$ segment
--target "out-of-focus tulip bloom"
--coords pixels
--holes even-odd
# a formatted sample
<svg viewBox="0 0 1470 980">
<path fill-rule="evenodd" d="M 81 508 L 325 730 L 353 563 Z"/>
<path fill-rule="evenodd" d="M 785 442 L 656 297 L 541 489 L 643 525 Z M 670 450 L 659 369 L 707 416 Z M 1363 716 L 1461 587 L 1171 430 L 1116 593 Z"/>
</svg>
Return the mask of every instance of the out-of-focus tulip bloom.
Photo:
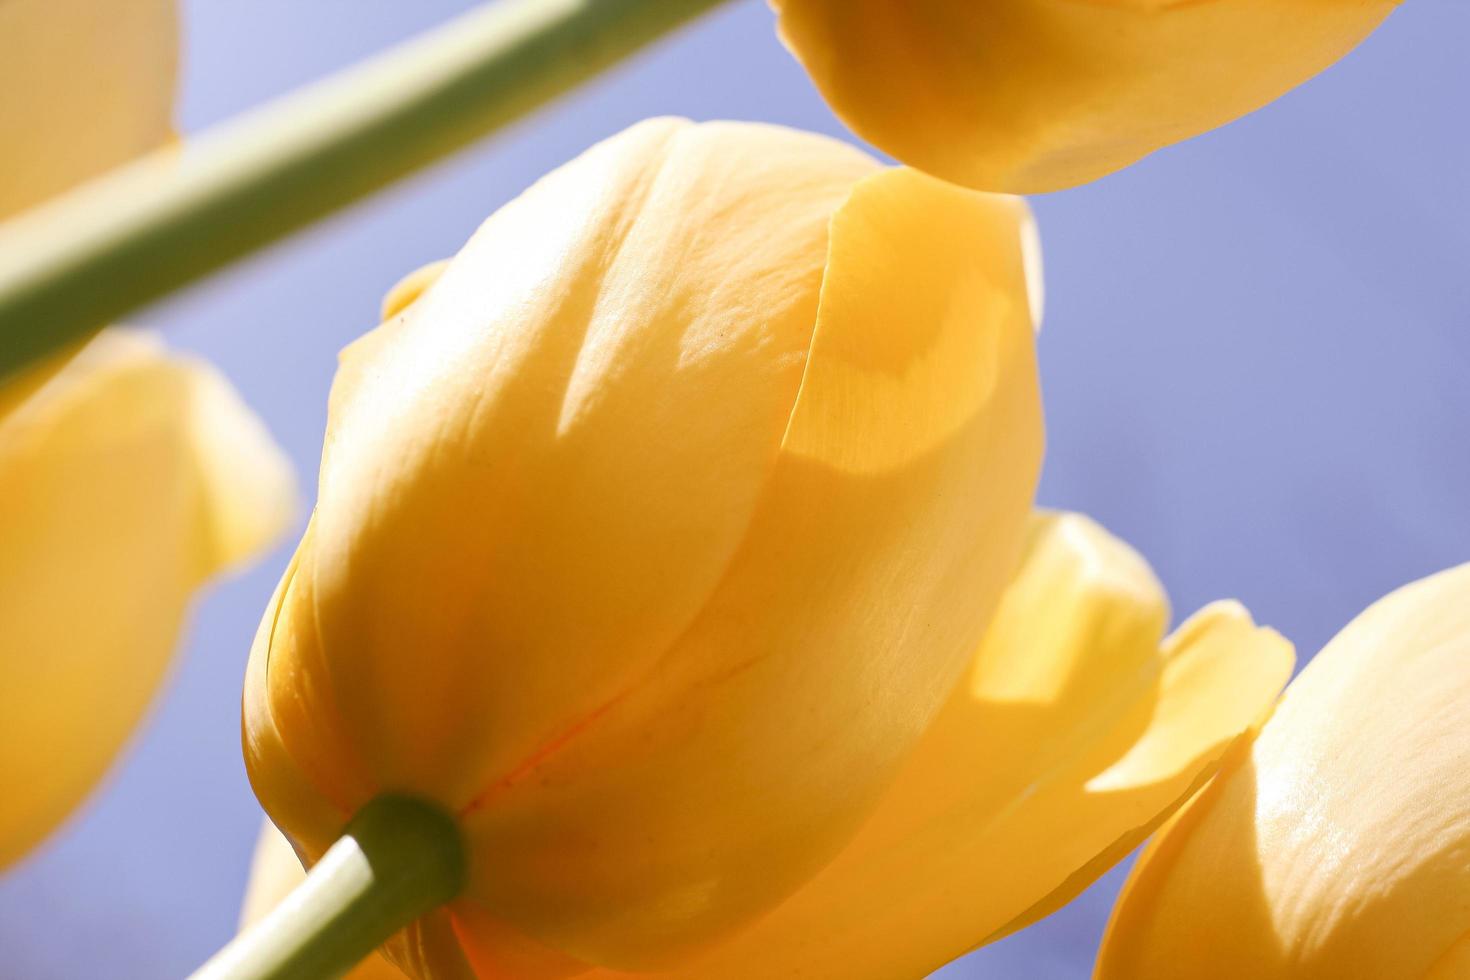
<svg viewBox="0 0 1470 980">
<path fill-rule="evenodd" d="M 783 40 L 802 62 L 837 115 L 862 136 L 901 161 L 951 181 L 984 190 L 1034 193 L 1074 186 L 1113 172 L 1163 147 L 1210 130 L 1263 106 L 1334 63 L 1364 38 L 1398 5 L 1396 0 L 827 0 L 772 0 Z"/>
<path fill-rule="evenodd" d="M 219 374 L 195 360 L 167 353 L 150 335 L 114 328 L 82 347 L 32 369 L 0 388 L 0 667 L 0 783 L 7 787 L 0 813 L 0 866 L 9 863 L 54 828 L 97 782 L 137 722 L 165 670 L 192 592 L 214 572 L 245 559 L 282 531 L 292 512 L 293 488 L 289 467 L 258 422 Z"/>
<path fill-rule="evenodd" d="M 1294 681 L 1255 744 L 1229 761 L 1218 779 L 1182 811 L 1149 846 L 1127 885 L 1108 930 L 1097 973 L 1102 980 L 1175 977 L 1317 980 L 1449 980 L 1470 977 L 1470 564 L 1403 587 L 1375 604 L 1345 628 Z"/>
<path fill-rule="evenodd" d="M 0 811 L 0 868 L 14 860 L 54 828 L 99 780 L 145 709 L 165 669 L 193 591 L 208 577 L 262 549 L 288 523 L 294 500 L 293 480 L 283 456 L 222 377 L 196 360 L 169 354 L 149 335 L 115 329 L 0 384 L 0 672 L 0 780 L 7 789 Z M 0 219 L 154 147 L 168 139 L 177 57 L 175 0 L 4 0 L 0 8 Z"/>
<path fill-rule="evenodd" d="M 1016 930 L 1062 905 L 1124 855 L 1213 772 L 1227 748 L 1262 719 L 1291 670 L 1291 647 L 1271 631 L 1254 627 L 1243 609 L 1221 602 L 1201 611 L 1167 640 L 1162 635 L 1169 614 L 1163 591 L 1141 557 L 1090 521 L 1074 514 L 1036 517 L 1022 562 L 964 676 L 860 833 L 829 866 L 778 908 L 682 971 L 657 976 L 709 980 L 805 976 L 887 980 L 915 979 L 984 942 Z M 304 876 L 296 856 L 268 824 L 253 873 L 247 917 L 258 918 Z M 583 980 L 613 980 L 634 975 L 595 970 Z"/>
<path fill-rule="evenodd" d="M 175 0 L 5 0 L 0 3 L 0 143 L 0 219 L 160 145 L 169 137 L 177 61 L 178 30 Z"/>
<path fill-rule="evenodd" d="M 677 961 L 770 908 L 830 860 L 867 816 L 963 671 L 1020 553 L 1043 444 L 1026 270 L 1029 215 L 1022 201 L 964 190 L 907 169 L 885 170 L 845 144 L 774 127 L 653 120 L 598 145 L 492 216 L 423 295 L 347 350 L 332 393 L 316 514 L 257 635 L 245 688 L 247 768 L 264 807 L 309 862 L 333 842 L 346 817 L 383 790 L 421 793 L 456 813 L 470 845 L 470 883 L 463 898 L 414 925 L 389 952 L 418 975 L 557 975 L 587 962 L 636 969 Z"/>
<path fill-rule="evenodd" d="M 261 920 L 305 878 L 305 872 L 288 842 L 267 819 L 262 826 L 251 865 L 250 877 L 242 907 L 240 926 L 242 930 Z M 404 980 L 404 974 L 380 955 L 375 954 L 362 962 L 345 976 L 344 980 Z"/>
</svg>

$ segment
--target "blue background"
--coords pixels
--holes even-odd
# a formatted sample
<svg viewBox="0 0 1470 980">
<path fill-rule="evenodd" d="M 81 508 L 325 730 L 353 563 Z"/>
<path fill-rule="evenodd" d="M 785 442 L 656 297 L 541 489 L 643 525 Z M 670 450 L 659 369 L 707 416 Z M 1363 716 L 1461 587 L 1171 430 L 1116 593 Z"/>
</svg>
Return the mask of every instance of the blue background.
<svg viewBox="0 0 1470 980">
<path fill-rule="evenodd" d="M 1395 586 L 1470 557 L 1470 66 L 1470 6 L 1462 0 L 1412 0 L 1345 62 L 1263 111 L 1095 184 L 1035 200 L 1047 255 L 1047 319 L 1040 343 L 1050 437 L 1041 501 L 1089 512 L 1139 547 L 1169 586 L 1181 616 L 1214 597 L 1237 596 L 1310 655 L 1366 604 Z M 655 113 L 767 120 L 844 134 L 774 37 L 764 4 L 740 0 L 645 57 L 495 139 L 136 318 L 220 363 L 291 453 L 310 500 L 336 350 L 374 323 L 379 296 L 404 271 L 453 252 L 486 215 L 544 172 L 628 124 Z M 260 816 L 244 778 L 238 742 L 238 702 L 244 661 L 257 618 L 290 549 L 285 544 L 253 571 L 218 586 L 199 604 L 168 690 L 101 792 L 44 848 L 0 881 L 0 975 L 9 978 L 161 978 L 184 975 L 231 935 Z M 178 112 L 190 133 L 372 53 L 467 6 L 467 0 L 252 0 L 187 2 L 186 63 Z M 1085 977 L 1121 874 L 1117 870 L 1066 911 L 943 971 L 945 977 Z"/>
</svg>

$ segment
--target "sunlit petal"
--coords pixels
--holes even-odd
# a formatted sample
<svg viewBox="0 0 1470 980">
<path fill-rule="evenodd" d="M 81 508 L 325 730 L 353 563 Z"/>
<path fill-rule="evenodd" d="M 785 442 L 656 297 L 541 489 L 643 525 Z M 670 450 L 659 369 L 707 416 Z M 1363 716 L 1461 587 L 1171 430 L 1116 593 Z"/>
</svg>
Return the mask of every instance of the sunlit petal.
<svg viewBox="0 0 1470 980">
<path fill-rule="evenodd" d="M 221 376 L 199 361 L 170 354 L 148 335 L 112 329 L 78 351 L 37 368 L 0 394 L 0 619 L 0 658 L 6 681 L 0 688 L 0 780 L 10 788 L 0 812 L 0 865 L 9 862 L 51 830 L 94 786 L 134 727 L 164 674 L 193 592 L 206 578 L 255 554 L 285 528 L 295 508 L 293 480 L 285 458 Z"/>
<path fill-rule="evenodd" d="M 1257 741 L 1151 843 L 1131 877 L 1109 928 L 1097 974 L 1105 980 L 1179 976 L 1309 980 L 1464 976 L 1470 927 L 1470 606 L 1470 564 L 1403 587 L 1372 606 L 1343 630 L 1294 681 Z"/>
<path fill-rule="evenodd" d="M 981 190 L 1030 193 L 1060 189 L 1098 178 L 1163 147 L 1220 126 L 1277 98 L 1344 56 L 1398 5 L 1395 0 L 851 0 L 772 0 L 783 40 L 800 59 L 836 113 L 859 134 L 904 163 Z"/>
<path fill-rule="evenodd" d="M 1217 604 L 1199 613 L 1160 645 L 1168 612 L 1162 590 L 1141 558 L 1089 520 L 1077 515 L 1043 515 L 1033 527 L 1025 559 L 966 675 L 862 832 L 831 865 L 781 906 L 713 954 L 668 977 L 715 980 L 755 977 L 838 977 L 877 980 L 916 979 L 981 944 L 1059 907 L 1123 856 L 1214 771 L 1222 755 L 1261 719 L 1290 672 L 1291 647 L 1232 604 Z"/>
</svg>

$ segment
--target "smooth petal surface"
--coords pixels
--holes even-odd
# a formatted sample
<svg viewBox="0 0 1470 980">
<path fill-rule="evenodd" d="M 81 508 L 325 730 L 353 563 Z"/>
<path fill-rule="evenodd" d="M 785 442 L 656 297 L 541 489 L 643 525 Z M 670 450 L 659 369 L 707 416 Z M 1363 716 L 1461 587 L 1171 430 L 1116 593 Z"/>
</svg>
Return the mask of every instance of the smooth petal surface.
<svg viewBox="0 0 1470 980">
<path fill-rule="evenodd" d="M 398 280 L 385 295 L 381 305 L 380 316 L 381 320 L 387 321 L 401 313 L 420 298 L 427 289 L 440 278 L 450 264 L 450 260 L 440 260 L 426 264 Z"/>
<path fill-rule="evenodd" d="M 1173 977 L 1333 980 L 1466 977 L 1470 961 L 1470 588 L 1470 564 L 1410 584 L 1376 603 L 1344 629 L 1300 674 L 1253 746 L 1239 757 L 1151 843 L 1132 875 L 1111 921 L 1098 968 L 1101 979 Z"/>
<path fill-rule="evenodd" d="M 647 122 L 589 151 L 494 216 L 430 286 L 431 272 L 389 298 L 390 320 L 347 351 L 334 389 L 317 514 L 256 640 L 244 704 L 247 760 L 261 802 L 309 861 L 329 844 L 347 814 L 381 789 L 417 790 L 458 811 L 472 845 L 473 885 L 448 914 L 420 921 L 389 948 L 396 961 L 418 976 L 569 976 L 593 962 L 638 968 L 677 960 L 776 903 L 835 854 L 866 816 L 961 672 L 1018 555 L 1042 449 L 1027 272 L 1033 233 L 1024 203 L 966 191 L 910 171 L 879 172 L 868 158 L 832 141 L 766 126 Z"/>
<path fill-rule="evenodd" d="M 1332 64 L 1355 46 L 1396 7 L 1395 0 L 904 0 L 769 0 L 779 15 L 780 36 L 809 72 L 836 114 L 859 134 L 906 164 L 981 190 L 1032 193 L 1060 189 L 1096 179 L 1163 147 L 1222 125 L 1275 99 Z"/>
<path fill-rule="evenodd" d="M 913 172 L 893 169 L 862 180 L 834 217 L 815 335 L 802 387 L 773 472 L 746 537 L 700 615 L 646 675 L 615 695 L 584 733 L 526 767 L 466 820 L 476 840 L 473 895 L 482 905 L 545 941 L 595 962 L 656 966 L 647 950 L 674 950 L 693 923 L 710 936 L 766 907 L 826 862 L 866 816 L 904 755 L 927 727 L 978 641 L 1019 550 L 1040 458 L 1041 428 L 1020 230 L 1028 213 L 1016 199 L 973 194 Z"/>
<path fill-rule="evenodd" d="M 261 919 L 281 902 L 306 876 L 299 860 L 290 845 L 268 819 L 263 824 L 253 856 L 248 884 L 242 907 L 240 927 L 242 931 Z M 404 980 L 404 974 L 381 956 L 374 954 L 345 976 L 344 980 Z"/>
<path fill-rule="evenodd" d="M 1272 631 L 1255 627 L 1240 607 L 1225 603 L 1209 607 L 1162 641 L 1168 610 L 1162 589 L 1140 556 L 1084 516 L 1043 513 L 1033 522 L 1025 557 L 962 681 L 860 833 L 833 863 L 773 912 L 708 957 L 666 977 L 713 980 L 755 977 L 827 977 L 916 980 L 939 966 L 1062 905 L 1123 856 L 1213 772 L 1224 752 L 1262 717 L 1291 671 L 1291 647 Z M 631 975 L 598 973 L 597 980 Z"/>
<path fill-rule="evenodd" d="M 0 219 L 162 144 L 169 138 L 178 58 L 177 0 L 5 0 L 0 5 L 0 130 Z"/>
<path fill-rule="evenodd" d="M 289 466 L 262 427 L 220 375 L 198 361 L 169 354 L 151 336 L 113 328 L 79 350 L 33 369 L 0 391 L 0 621 L 5 627 L 0 639 L 0 782 L 10 788 L 0 811 L 0 865 L 10 862 L 52 830 L 99 780 L 142 714 L 165 670 L 193 591 L 208 577 L 258 551 L 285 528 L 293 512 L 294 492 Z"/>
<path fill-rule="evenodd" d="M 493 216 L 420 300 L 348 350 L 333 395 L 317 516 L 277 633 L 271 682 L 283 691 L 277 707 L 301 711 L 294 728 L 317 750 L 336 744 L 313 774 L 340 805 L 355 808 L 373 785 L 419 790 L 459 808 L 652 664 L 697 613 L 743 536 L 780 444 L 810 342 L 830 214 L 871 161 L 841 144 L 770 127 L 700 127 L 661 119 L 639 126 L 587 152 Z M 339 763 L 352 755 L 367 762 L 361 773 Z"/>
</svg>

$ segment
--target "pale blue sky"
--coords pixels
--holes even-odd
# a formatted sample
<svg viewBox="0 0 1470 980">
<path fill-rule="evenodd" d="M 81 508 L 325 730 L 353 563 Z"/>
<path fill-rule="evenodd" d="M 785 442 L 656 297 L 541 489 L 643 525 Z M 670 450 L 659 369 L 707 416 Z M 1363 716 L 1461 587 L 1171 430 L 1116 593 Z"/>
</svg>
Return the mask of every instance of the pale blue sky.
<svg viewBox="0 0 1470 980">
<path fill-rule="evenodd" d="M 1260 113 L 1088 187 L 1036 199 L 1047 261 L 1047 321 L 1039 344 L 1050 432 L 1042 502 L 1088 511 L 1136 545 L 1155 565 L 1182 616 L 1215 597 L 1236 597 L 1298 644 L 1304 660 L 1364 605 L 1395 586 L 1470 557 L 1470 70 L 1470 7 L 1461 0 L 1412 0 L 1347 61 Z M 297 461 L 310 500 L 335 351 L 374 323 L 379 295 L 403 272 L 452 252 L 490 211 L 590 143 L 648 115 L 760 119 L 845 135 L 773 36 L 764 4 L 741 0 L 587 90 L 467 153 L 135 319 L 220 363 Z M 239 761 L 238 702 L 244 659 L 259 614 L 290 548 L 285 544 L 254 571 L 215 588 L 195 614 L 171 683 L 129 752 L 100 793 L 47 847 L 0 881 L 0 973 L 21 980 L 182 977 L 231 935 L 259 816 Z M 192 0 L 179 121 L 189 133 L 346 64 L 468 6 L 467 0 Z M 945 971 L 947 977 L 1085 978 L 1120 875 L 1115 872 L 1070 909 Z"/>
</svg>

